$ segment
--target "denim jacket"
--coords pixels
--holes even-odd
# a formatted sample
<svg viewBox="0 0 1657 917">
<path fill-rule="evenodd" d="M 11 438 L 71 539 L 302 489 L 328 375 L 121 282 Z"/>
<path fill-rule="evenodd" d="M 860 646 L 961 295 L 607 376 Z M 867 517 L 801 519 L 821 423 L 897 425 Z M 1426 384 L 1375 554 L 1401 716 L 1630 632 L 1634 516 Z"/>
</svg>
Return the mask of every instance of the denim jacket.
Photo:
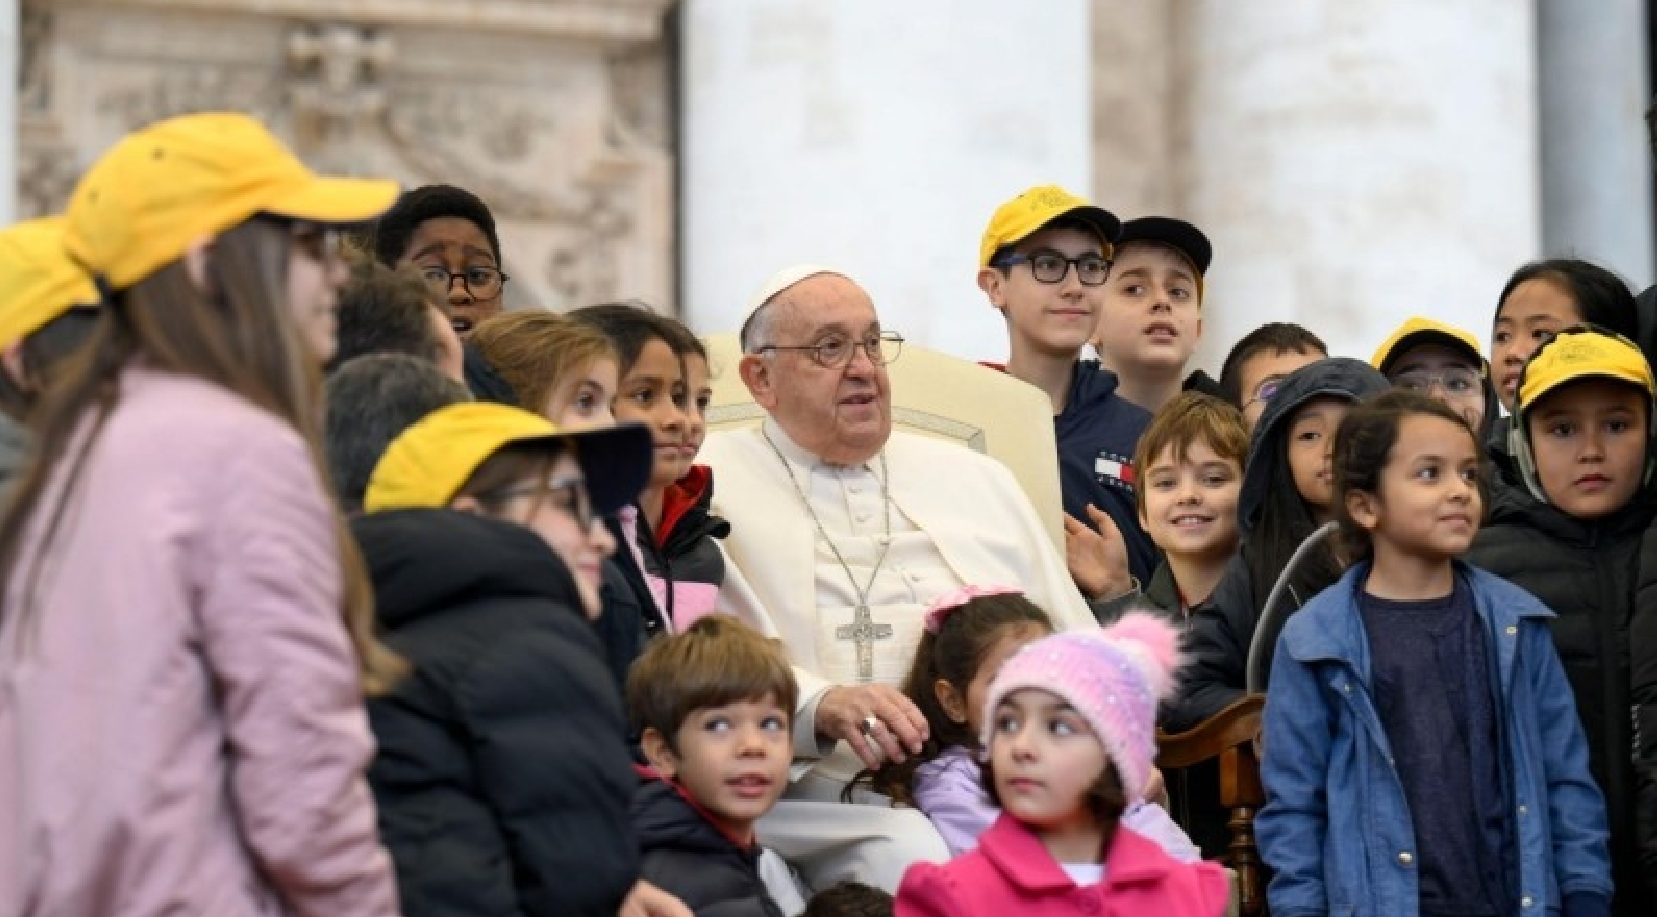
<svg viewBox="0 0 1657 917">
<path fill-rule="evenodd" d="M 1417 917 L 1419 902 L 1412 823 L 1386 734 L 1371 693 L 1369 648 L 1356 599 L 1370 565 L 1362 562 L 1290 618 L 1275 654 L 1264 717 L 1264 758 L 1261 769 L 1267 800 L 1254 825 L 1263 857 L 1275 871 L 1267 894 L 1273 917 L 1328 914 L 1332 917 Z M 1517 839 L 1518 914 L 1562 913 L 1564 896 L 1612 897 L 1604 799 L 1589 774 L 1587 748 L 1571 694 L 1547 626 L 1554 614 L 1529 593 L 1485 571 L 1457 562 L 1455 574 L 1467 580 L 1498 666 L 1497 710 L 1507 751 L 1502 763 L 1513 791 L 1511 836 Z"/>
</svg>

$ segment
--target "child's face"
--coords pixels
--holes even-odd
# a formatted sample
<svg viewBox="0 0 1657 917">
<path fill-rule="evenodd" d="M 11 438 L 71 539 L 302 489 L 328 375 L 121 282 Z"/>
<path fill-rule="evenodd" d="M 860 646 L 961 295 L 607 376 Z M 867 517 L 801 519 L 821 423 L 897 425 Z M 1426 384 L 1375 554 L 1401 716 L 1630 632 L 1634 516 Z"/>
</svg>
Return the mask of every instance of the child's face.
<svg viewBox="0 0 1657 917">
<path fill-rule="evenodd" d="M 1325 358 L 1324 354 L 1313 351 L 1290 350 L 1281 352 L 1267 351 L 1258 352 L 1244 359 L 1238 369 L 1241 402 L 1239 406 L 1247 427 L 1251 434 L 1264 411 L 1277 384 L 1297 369 Z"/>
<path fill-rule="evenodd" d="M 692 446 L 692 460 L 706 437 L 706 413 L 712 396 L 710 368 L 706 359 L 700 355 L 692 353 L 683 357 L 687 386 L 687 412 L 691 421 L 687 440 Z"/>
<path fill-rule="evenodd" d="M 1313 399 L 1297 409 L 1287 426 L 1287 455 L 1293 482 L 1301 498 L 1311 507 L 1316 518 L 1328 519 L 1332 494 L 1331 454 L 1336 430 L 1352 404 L 1343 398 L 1326 396 Z"/>
<path fill-rule="evenodd" d="M 580 469 L 574 458 L 565 453 L 554 464 L 547 483 L 528 479 L 513 488 L 513 495 L 504 510 L 506 516 L 538 534 L 566 565 L 575 581 L 583 609 L 589 619 L 596 619 L 601 609 L 600 588 L 603 561 L 614 552 L 616 545 L 607 528 L 593 519 Z"/>
<path fill-rule="evenodd" d="M 654 443 L 654 461 L 649 486 L 653 489 L 665 488 L 686 474 L 698 449 L 690 439 L 692 423 L 687 407 L 687 389 L 681 360 L 664 340 L 654 339 L 645 345 L 625 378 L 621 380 L 613 411 L 617 422 L 641 422 L 650 428 Z"/>
<path fill-rule="evenodd" d="M 549 395 L 543 413 L 563 430 L 576 431 L 613 426 L 616 422 L 612 409 L 618 383 L 618 369 L 614 359 L 601 357 L 575 372 L 570 373 Z"/>
<path fill-rule="evenodd" d="M 1082 284 L 1075 265 L 1067 265 L 1065 277 L 1055 284 L 1036 280 L 1031 263 L 1023 262 L 1005 269 L 986 268 L 980 272 L 979 281 L 993 305 L 1002 310 L 1008 323 L 1010 338 L 1038 353 L 1073 359 L 1090 337 L 1098 318 L 1103 287 Z M 1097 237 L 1077 229 L 1059 228 L 1039 231 L 1016 245 L 1015 253 L 1029 259 L 1041 254 L 1055 254 L 1064 259 L 1103 255 L 1103 245 Z"/>
<path fill-rule="evenodd" d="M 1060 697 L 1040 689 L 1027 688 L 1011 692 L 993 712 L 994 724 L 990 750 L 997 794 L 1005 811 L 1036 829 L 1055 829 L 1093 821 L 1084 797 L 1104 772 L 1107 759 L 1102 744 L 1085 719 Z"/>
<path fill-rule="evenodd" d="M 1545 341 L 1563 327 L 1582 321 L 1580 310 L 1568 291 L 1552 280 L 1539 278 L 1519 283 L 1499 306 L 1494 323 L 1491 347 L 1491 367 L 1498 396 L 1505 409 L 1511 413 L 1515 410 L 1516 390 L 1519 374 L 1524 364 Z"/>
<path fill-rule="evenodd" d="M 1242 471 L 1239 462 L 1221 457 L 1207 442 L 1200 439 L 1189 442 L 1182 459 L 1171 444 L 1154 458 L 1149 469 L 1141 473 L 1144 503 L 1140 521 L 1155 544 L 1167 554 L 1210 560 L 1222 560 L 1235 550 L 1238 538 L 1237 506 L 1241 487 Z"/>
<path fill-rule="evenodd" d="M 1527 432 L 1540 482 L 1549 503 L 1577 519 L 1595 519 L 1614 513 L 1629 503 L 1641 486 L 1646 459 L 1649 399 L 1640 390 L 1628 385 L 1602 380 L 1586 380 L 1561 387 L 1540 399 L 1526 414 Z"/>
<path fill-rule="evenodd" d="M 1035 622 L 1021 622 L 1006 627 L 985 654 L 963 696 L 947 680 L 939 679 L 934 683 L 934 692 L 944 710 L 954 722 L 966 724 L 971 734 L 976 737 L 982 734 L 984 708 L 989 686 L 1000 669 L 1011 656 L 1024 646 L 1049 635 L 1050 630 Z"/>
<path fill-rule="evenodd" d="M 746 835 L 755 821 L 769 811 L 786 788 L 792 749 L 790 732 L 791 714 L 769 696 L 761 700 L 740 701 L 693 711 L 677 731 L 675 752 L 662 745 L 653 748 L 652 762 L 665 777 L 676 780 L 696 802 L 738 835 Z"/>
<path fill-rule="evenodd" d="M 1159 378 L 1180 378 L 1199 340 L 1202 326 L 1196 275 L 1184 256 L 1166 246 L 1150 244 L 1129 244 L 1119 250 L 1105 289 L 1100 320 L 1093 340 L 1105 362 L 1124 373 L 1152 375 Z"/>
<path fill-rule="evenodd" d="M 1380 474 L 1377 494 L 1348 491 L 1346 507 L 1356 522 L 1373 536 L 1377 555 L 1388 552 L 1440 561 L 1460 556 L 1470 547 L 1483 513 L 1479 489 L 1481 453 L 1469 431 L 1446 418 L 1415 413 L 1402 418 L 1395 443 Z"/>
<path fill-rule="evenodd" d="M 1421 344 L 1410 348 L 1393 362 L 1389 370 L 1390 380 L 1395 387 L 1421 392 L 1437 399 L 1462 416 L 1473 430 L 1480 430 L 1484 417 L 1486 397 L 1480 367 L 1463 353 L 1439 344 Z"/>
</svg>

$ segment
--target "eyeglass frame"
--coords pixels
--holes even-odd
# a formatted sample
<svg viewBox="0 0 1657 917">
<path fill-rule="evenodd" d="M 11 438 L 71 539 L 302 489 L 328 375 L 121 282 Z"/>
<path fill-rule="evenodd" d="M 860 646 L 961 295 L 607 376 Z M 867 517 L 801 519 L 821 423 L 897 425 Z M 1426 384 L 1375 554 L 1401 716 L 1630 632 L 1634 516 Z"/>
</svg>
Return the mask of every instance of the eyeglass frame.
<svg viewBox="0 0 1657 917">
<path fill-rule="evenodd" d="M 290 222 L 289 235 L 290 245 L 307 257 L 323 265 L 337 264 L 343 260 L 343 246 L 344 234 L 335 228 L 324 224 L 296 220 Z"/>
<path fill-rule="evenodd" d="M 1269 403 L 1281 387 L 1283 382 L 1287 379 L 1287 375 L 1263 378 L 1255 387 L 1250 398 L 1243 402 L 1238 410 L 1244 410 L 1258 402 Z M 1269 386 L 1271 391 L 1263 393 L 1261 392 Z"/>
<path fill-rule="evenodd" d="M 552 504 L 555 508 L 570 514 L 581 531 L 588 531 L 599 518 L 594 511 L 584 477 L 579 476 L 516 484 L 500 488 L 480 497 L 486 502 L 501 503 L 526 497 L 549 496 L 565 492 L 570 494 L 570 505 L 566 507 L 556 502 Z M 534 508 L 540 508 L 538 502 Z"/>
<path fill-rule="evenodd" d="M 504 271 L 496 267 L 481 265 L 466 268 L 461 272 L 453 272 L 440 265 L 415 265 L 422 279 L 429 288 L 447 297 L 455 279 L 460 279 L 466 292 L 475 299 L 493 298 L 503 293 L 505 283 L 512 278 Z M 464 272 L 474 270 L 489 270 L 499 275 L 499 287 L 490 297 L 481 296 L 473 290 Z M 446 278 L 440 289 L 433 278 L 426 274 L 442 271 Z"/>
<path fill-rule="evenodd" d="M 762 354 L 768 351 L 799 351 L 808 352 L 813 363 L 826 369 L 840 369 L 850 364 L 855 357 L 856 350 L 861 347 L 872 364 L 878 366 L 886 366 L 896 361 L 901 354 L 905 339 L 899 332 L 883 331 L 876 336 L 859 340 L 844 336 L 847 345 L 846 356 L 837 362 L 829 362 L 822 355 L 823 348 L 832 346 L 842 336 L 833 336 L 816 344 L 808 345 L 785 345 L 767 344 L 754 348 L 754 353 Z M 887 343 L 896 344 L 895 352 L 889 360 L 880 353 L 881 346 Z"/>
<path fill-rule="evenodd" d="M 1074 258 L 1068 258 L 1061 252 L 1050 249 L 1040 249 L 1029 254 L 1021 254 L 1014 252 L 1009 252 L 992 259 L 991 265 L 1005 270 L 1023 263 L 1028 263 L 1031 267 L 1031 276 L 1038 282 L 1051 285 L 1062 284 L 1074 269 L 1078 283 L 1084 286 L 1095 287 L 1104 285 L 1108 281 L 1114 266 L 1114 260 L 1101 254 L 1085 253 Z M 1057 258 L 1065 263 L 1064 271 L 1057 277 L 1051 280 L 1044 279 L 1036 273 L 1034 261 L 1038 256 L 1047 256 Z M 1104 264 L 1104 274 L 1095 282 L 1089 282 L 1083 279 L 1081 263 L 1084 259 L 1096 259 Z"/>
<path fill-rule="evenodd" d="M 1446 383 L 1450 374 L 1466 374 L 1470 392 L 1476 392 L 1485 376 L 1481 370 L 1466 366 L 1452 366 L 1445 369 L 1434 371 L 1422 369 L 1414 369 L 1400 372 L 1389 381 L 1394 388 L 1404 389 L 1424 394 L 1430 394 L 1435 385 L 1447 394 L 1455 394 Z M 1407 376 L 1414 381 L 1425 380 L 1426 384 L 1418 388 L 1407 389 L 1404 381 Z"/>
</svg>

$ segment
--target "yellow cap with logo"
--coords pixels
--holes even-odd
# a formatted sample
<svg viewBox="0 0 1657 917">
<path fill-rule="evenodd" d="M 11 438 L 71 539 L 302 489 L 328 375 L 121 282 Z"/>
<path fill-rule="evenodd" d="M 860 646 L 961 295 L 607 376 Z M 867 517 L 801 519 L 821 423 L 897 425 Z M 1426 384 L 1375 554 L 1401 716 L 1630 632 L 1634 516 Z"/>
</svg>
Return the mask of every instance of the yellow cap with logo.
<svg viewBox="0 0 1657 917">
<path fill-rule="evenodd" d="M 997 208 L 980 241 L 979 268 L 988 267 L 996 251 L 1004 246 L 1019 242 L 1060 217 L 1071 217 L 1092 226 L 1101 238 L 1107 259 L 1113 254 L 1113 246 L 1121 235 L 1122 227 L 1117 216 L 1056 185 L 1045 185 L 1030 188 Z"/>
<path fill-rule="evenodd" d="M 1412 316 L 1402 324 L 1377 348 L 1369 363 L 1385 375 L 1390 364 L 1410 348 L 1422 344 L 1438 344 L 1466 354 L 1485 372 L 1489 367 L 1480 349 L 1480 342 L 1474 335 L 1459 327 L 1424 316 Z"/>
<path fill-rule="evenodd" d="M 652 439 L 647 427 L 634 424 L 567 433 L 543 417 L 515 407 L 489 402 L 469 402 L 442 407 L 418 421 L 393 440 L 373 470 L 364 497 L 364 511 L 370 513 L 400 509 L 446 507 L 485 461 L 507 446 L 540 443 L 573 445 L 577 464 L 581 467 L 594 512 L 606 516 L 635 499 L 647 483 L 653 462 Z"/>
<path fill-rule="evenodd" d="M 197 239 L 225 231 L 260 213 L 327 225 L 367 221 L 387 210 L 399 195 L 398 185 L 393 181 L 321 177 L 311 171 L 257 120 L 242 113 L 219 112 L 185 115 L 158 122 L 122 138 L 91 167 L 75 188 L 66 211 L 66 247 L 88 272 L 100 277 L 114 290 L 129 287 L 182 256 Z"/>
<path fill-rule="evenodd" d="M 1517 406 L 1520 413 L 1524 413 L 1545 395 L 1566 384 L 1587 379 L 1605 379 L 1628 383 L 1644 389 L 1648 395 L 1657 398 L 1657 385 L 1650 366 L 1639 347 L 1621 336 L 1589 327 L 1571 327 L 1562 330 L 1539 348 L 1524 368 L 1518 392 Z"/>
<path fill-rule="evenodd" d="M 100 300 L 95 284 L 70 257 L 64 246 L 64 220 L 55 216 L 22 222 L 0 231 L 0 304 L 0 348 L 9 347 L 23 340 L 73 308 L 97 306 Z"/>
</svg>

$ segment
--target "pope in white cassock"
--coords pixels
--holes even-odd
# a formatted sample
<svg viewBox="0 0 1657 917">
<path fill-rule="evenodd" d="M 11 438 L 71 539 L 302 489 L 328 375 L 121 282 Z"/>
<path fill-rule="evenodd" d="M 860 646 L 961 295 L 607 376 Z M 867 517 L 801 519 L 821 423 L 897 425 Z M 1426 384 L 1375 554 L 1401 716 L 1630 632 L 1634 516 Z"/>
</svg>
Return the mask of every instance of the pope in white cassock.
<svg viewBox="0 0 1657 917">
<path fill-rule="evenodd" d="M 919 751 L 928 729 L 919 711 L 898 689 L 913 660 L 927 603 L 964 584 L 1016 584 L 1063 629 L 1095 626 L 1095 620 L 1023 491 L 1005 466 L 968 448 L 893 430 L 887 364 L 901 342 L 882 330 L 870 297 L 849 276 L 809 265 L 784 271 L 764 287 L 742 333 L 741 379 L 769 417 L 757 428 L 711 434 L 700 455 L 718 479 L 713 509 L 732 524 L 720 610 L 742 618 L 786 643 L 801 690 L 793 731 L 798 777 L 784 798 L 759 826 L 760 840 L 800 868 L 814 889 L 851 878 L 894 891 L 906 867 L 917 860 L 944 861 L 949 852 L 927 819 L 915 810 L 841 803 L 841 792 L 858 770 Z"/>
</svg>

